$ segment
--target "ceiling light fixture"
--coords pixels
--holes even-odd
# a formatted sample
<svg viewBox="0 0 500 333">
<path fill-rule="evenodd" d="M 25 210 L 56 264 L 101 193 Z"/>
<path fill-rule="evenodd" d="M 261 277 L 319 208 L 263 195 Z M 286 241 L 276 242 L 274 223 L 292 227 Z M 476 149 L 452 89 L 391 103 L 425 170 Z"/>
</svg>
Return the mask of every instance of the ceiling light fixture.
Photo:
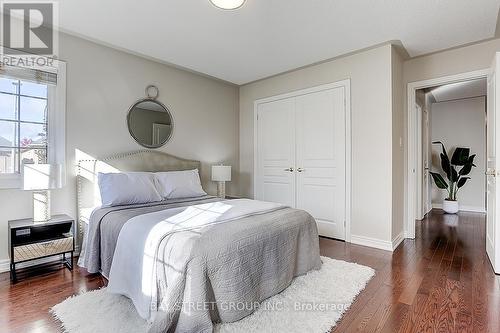
<svg viewBox="0 0 500 333">
<path fill-rule="evenodd" d="M 211 3 L 218 8 L 228 10 L 232 10 L 240 8 L 244 4 L 246 0 L 210 0 Z"/>
</svg>

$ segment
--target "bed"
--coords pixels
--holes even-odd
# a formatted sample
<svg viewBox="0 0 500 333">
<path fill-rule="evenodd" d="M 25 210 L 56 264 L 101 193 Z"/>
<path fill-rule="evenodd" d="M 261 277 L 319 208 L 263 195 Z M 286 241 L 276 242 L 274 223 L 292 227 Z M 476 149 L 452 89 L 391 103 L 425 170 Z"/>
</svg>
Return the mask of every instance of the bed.
<svg viewBox="0 0 500 333">
<path fill-rule="evenodd" d="M 214 322 L 235 322 L 254 312 L 261 301 L 275 295 L 288 287 L 293 278 L 321 267 L 317 228 L 314 219 L 306 212 L 275 204 L 246 199 L 224 200 L 208 195 L 194 198 L 173 199 L 150 203 L 98 208 L 95 185 L 98 172 L 123 172 L 140 171 L 155 172 L 200 169 L 200 162 L 181 158 L 155 151 L 141 151 L 104 158 L 80 160 L 78 164 L 78 216 L 81 244 L 79 264 L 92 273 L 99 272 L 109 280 L 107 291 L 124 295 L 131 299 L 141 317 L 149 321 L 151 332 L 212 332 Z"/>
</svg>

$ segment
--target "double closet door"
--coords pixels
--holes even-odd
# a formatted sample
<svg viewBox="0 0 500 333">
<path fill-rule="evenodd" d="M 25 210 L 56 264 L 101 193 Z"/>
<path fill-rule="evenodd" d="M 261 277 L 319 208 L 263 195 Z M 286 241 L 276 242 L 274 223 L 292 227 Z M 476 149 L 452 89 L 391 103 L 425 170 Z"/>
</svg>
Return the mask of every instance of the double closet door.
<svg viewBox="0 0 500 333">
<path fill-rule="evenodd" d="M 342 86 L 262 103 L 257 103 L 256 186 L 256 199 L 281 203 L 296 208 L 305 210 L 315 218 L 320 235 L 345 240 L 346 174 L 346 124 L 345 87 Z"/>
</svg>

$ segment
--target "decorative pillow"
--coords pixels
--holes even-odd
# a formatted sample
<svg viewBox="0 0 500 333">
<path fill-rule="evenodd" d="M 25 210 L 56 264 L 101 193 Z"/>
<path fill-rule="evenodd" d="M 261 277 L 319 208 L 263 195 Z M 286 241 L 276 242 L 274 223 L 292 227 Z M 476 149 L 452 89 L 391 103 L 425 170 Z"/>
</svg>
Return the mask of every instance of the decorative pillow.
<svg viewBox="0 0 500 333">
<path fill-rule="evenodd" d="M 102 206 L 110 206 L 145 203 L 152 202 L 161 201 L 162 199 L 155 186 L 155 179 L 154 174 L 143 172 L 131 172 L 129 173 L 98 173 L 98 182 Z"/>
<path fill-rule="evenodd" d="M 193 170 L 162 172 L 155 173 L 158 191 L 163 198 L 168 199 L 195 197 L 203 196 L 207 194 L 202 188 L 198 169 Z"/>
</svg>

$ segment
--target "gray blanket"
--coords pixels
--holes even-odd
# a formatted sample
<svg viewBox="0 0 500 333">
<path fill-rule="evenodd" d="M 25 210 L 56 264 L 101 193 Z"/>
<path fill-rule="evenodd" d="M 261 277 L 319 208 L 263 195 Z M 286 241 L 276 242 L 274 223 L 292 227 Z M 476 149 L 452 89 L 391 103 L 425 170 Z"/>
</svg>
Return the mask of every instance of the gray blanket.
<svg viewBox="0 0 500 333">
<path fill-rule="evenodd" d="M 186 247 L 191 249 L 184 267 L 186 278 L 186 283 L 180 292 L 169 290 L 168 283 L 172 268 L 167 265 L 157 265 L 157 274 L 160 284 L 158 300 L 158 312 L 150 332 L 213 332 L 213 322 L 235 322 L 253 313 L 262 301 L 279 293 L 289 286 L 294 277 L 302 275 L 313 269 L 320 269 L 319 240 L 315 221 L 307 212 L 288 208 L 273 212 L 244 218 L 232 223 L 217 225 L 202 235 L 190 234 Z M 170 252 L 178 243 L 174 238 L 162 244 L 159 261 L 168 262 L 170 258 Z"/>
<path fill-rule="evenodd" d="M 256 304 L 279 293 L 289 286 L 293 278 L 321 267 L 318 235 L 315 221 L 307 212 L 290 208 L 284 208 L 275 211 L 241 218 L 228 223 L 217 224 L 201 228 L 173 233 L 162 242 L 155 258 L 156 266 L 155 280 L 158 286 L 154 317 L 151 328 L 151 332 L 212 332 L 214 322 L 232 322 L 242 319 L 256 310 Z M 213 198 L 203 198 L 194 202 L 174 202 L 156 204 L 109 208 L 94 212 L 89 227 L 87 257 L 85 261 L 90 268 L 108 275 L 119 233 L 125 223 L 132 217 L 169 208 L 219 201 Z M 127 256 L 135 256 L 121 251 L 125 258 L 121 262 L 137 264 L 136 260 L 126 261 Z"/>
<path fill-rule="evenodd" d="M 219 201 L 220 199 L 210 196 L 204 196 L 197 198 L 177 199 L 151 203 L 109 207 L 100 208 L 93 212 L 91 216 L 84 240 L 84 246 L 85 250 L 83 256 L 79 261 L 79 265 L 87 269 L 88 273 L 96 273 L 100 272 L 104 277 L 108 278 L 118 237 L 123 226 L 130 218 L 144 214 L 171 208 L 187 206 L 202 203 Z"/>
</svg>

